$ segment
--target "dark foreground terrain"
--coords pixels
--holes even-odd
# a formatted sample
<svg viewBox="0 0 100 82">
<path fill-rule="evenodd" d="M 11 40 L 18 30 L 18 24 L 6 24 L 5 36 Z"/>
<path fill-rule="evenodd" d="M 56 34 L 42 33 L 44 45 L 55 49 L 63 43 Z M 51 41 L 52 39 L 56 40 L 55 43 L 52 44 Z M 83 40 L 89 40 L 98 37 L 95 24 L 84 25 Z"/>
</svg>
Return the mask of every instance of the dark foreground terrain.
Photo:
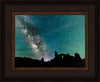
<svg viewBox="0 0 100 82">
<path fill-rule="evenodd" d="M 81 59 L 79 54 L 77 53 L 75 53 L 75 56 L 71 56 L 68 54 L 61 54 L 57 55 L 59 54 L 55 51 L 55 58 L 50 61 L 45 62 L 43 58 L 41 60 L 37 60 L 29 58 L 24 57 L 24 58 L 19 57 L 15 57 L 15 67 L 85 67 L 85 59 Z"/>
</svg>

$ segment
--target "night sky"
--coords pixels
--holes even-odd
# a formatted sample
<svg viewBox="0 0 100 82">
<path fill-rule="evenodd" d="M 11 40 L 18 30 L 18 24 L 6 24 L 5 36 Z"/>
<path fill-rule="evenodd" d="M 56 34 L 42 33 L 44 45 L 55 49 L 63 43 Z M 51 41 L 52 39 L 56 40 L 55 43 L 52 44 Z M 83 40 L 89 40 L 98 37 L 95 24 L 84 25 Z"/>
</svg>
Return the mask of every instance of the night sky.
<svg viewBox="0 0 100 82">
<path fill-rule="evenodd" d="M 49 60 L 54 58 L 54 51 L 56 51 L 60 54 L 62 53 L 66 54 L 68 53 L 73 56 L 76 52 L 80 54 L 81 58 L 85 58 L 85 15 L 15 15 L 15 57 L 30 57 L 34 59 L 41 59 L 43 57 L 45 61 L 49 61 Z"/>
</svg>

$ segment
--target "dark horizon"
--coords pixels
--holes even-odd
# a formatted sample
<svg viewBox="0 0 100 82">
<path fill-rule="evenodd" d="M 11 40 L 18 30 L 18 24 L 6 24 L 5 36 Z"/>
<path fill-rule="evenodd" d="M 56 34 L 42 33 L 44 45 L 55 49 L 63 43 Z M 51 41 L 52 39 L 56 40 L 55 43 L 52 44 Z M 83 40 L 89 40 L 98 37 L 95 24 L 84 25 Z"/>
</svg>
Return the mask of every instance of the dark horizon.
<svg viewBox="0 0 100 82">
<path fill-rule="evenodd" d="M 14 57 L 17 58 L 26 58 L 36 60 L 41 60 L 42 58 L 45 59 L 43 57 L 40 59 L 36 59 L 29 57 Z M 47 61 L 44 60 L 45 63 L 46 62 L 51 61 L 53 59 L 55 58 L 53 58 L 51 59 Z M 84 59 L 86 58 L 81 58 L 81 57 L 79 58 Z M 69 54 L 71 56 L 68 52 L 67 54 Z M 59 55 L 60 55 L 60 54 L 59 53 Z M 73 55 L 73 57 L 74 57 L 74 56 Z"/>
<path fill-rule="evenodd" d="M 76 56 L 72 56 L 69 54 L 62 54 L 64 53 L 60 54 L 58 54 L 55 50 L 55 57 L 49 61 L 44 61 L 44 58 L 41 58 L 41 60 L 35 59 L 24 57 L 15 57 L 15 67 L 85 67 L 85 59 L 82 59 L 78 53 L 73 54 Z"/>
</svg>

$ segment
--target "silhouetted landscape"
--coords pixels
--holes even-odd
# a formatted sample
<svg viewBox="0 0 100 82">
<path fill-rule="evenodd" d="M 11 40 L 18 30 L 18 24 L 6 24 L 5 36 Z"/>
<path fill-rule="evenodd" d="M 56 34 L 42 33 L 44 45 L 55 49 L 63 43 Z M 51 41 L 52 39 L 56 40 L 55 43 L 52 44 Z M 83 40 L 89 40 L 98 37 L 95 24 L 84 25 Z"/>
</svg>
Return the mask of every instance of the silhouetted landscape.
<svg viewBox="0 0 100 82">
<path fill-rule="evenodd" d="M 74 54 L 74 56 L 72 56 L 69 54 L 58 54 L 55 50 L 55 57 L 49 61 L 44 61 L 44 58 L 43 58 L 40 60 L 33 59 L 24 57 L 23 58 L 21 57 L 15 57 L 15 67 L 85 67 L 85 59 L 81 59 L 80 55 L 77 53 Z"/>
</svg>

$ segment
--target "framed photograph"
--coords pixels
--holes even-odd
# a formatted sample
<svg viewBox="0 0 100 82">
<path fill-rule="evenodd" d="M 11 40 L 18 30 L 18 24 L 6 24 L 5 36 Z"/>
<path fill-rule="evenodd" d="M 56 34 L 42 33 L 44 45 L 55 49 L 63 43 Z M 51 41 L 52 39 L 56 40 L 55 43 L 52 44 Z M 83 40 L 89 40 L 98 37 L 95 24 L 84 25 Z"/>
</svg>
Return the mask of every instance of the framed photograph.
<svg viewBox="0 0 100 82">
<path fill-rule="evenodd" d="M 68 1 L 62 0 L 56 1 L 57 0 L 51 1 L 38 1 L 30 1 L 32 0 L 25 1 L 21 0 L 21 1 L 16 0 L 16 1 L 5 0 L 5 1 L 2 0 L 1 2 L 0 17 L 1 20 L 0 25 L 1 41 L 0 68 L 0 82 L 6 81 L 9 82 L 13 81 L 14 82 L 68 82 L 99 82 L 100 80 L 100 67 L 99 44 L 99 23 L 100 19 L 99 12 L 99 2 L 90 0 L 88 1 L 72 1 L 74 0 Z"/>
<path fill-rule="evenodd" d="M 61 70 L 88 70 L 88 12 L 12 12 L 12 69 L 19 70 Z M 59 51 L 59 55 L 58 53 Z"/>
</svg>

